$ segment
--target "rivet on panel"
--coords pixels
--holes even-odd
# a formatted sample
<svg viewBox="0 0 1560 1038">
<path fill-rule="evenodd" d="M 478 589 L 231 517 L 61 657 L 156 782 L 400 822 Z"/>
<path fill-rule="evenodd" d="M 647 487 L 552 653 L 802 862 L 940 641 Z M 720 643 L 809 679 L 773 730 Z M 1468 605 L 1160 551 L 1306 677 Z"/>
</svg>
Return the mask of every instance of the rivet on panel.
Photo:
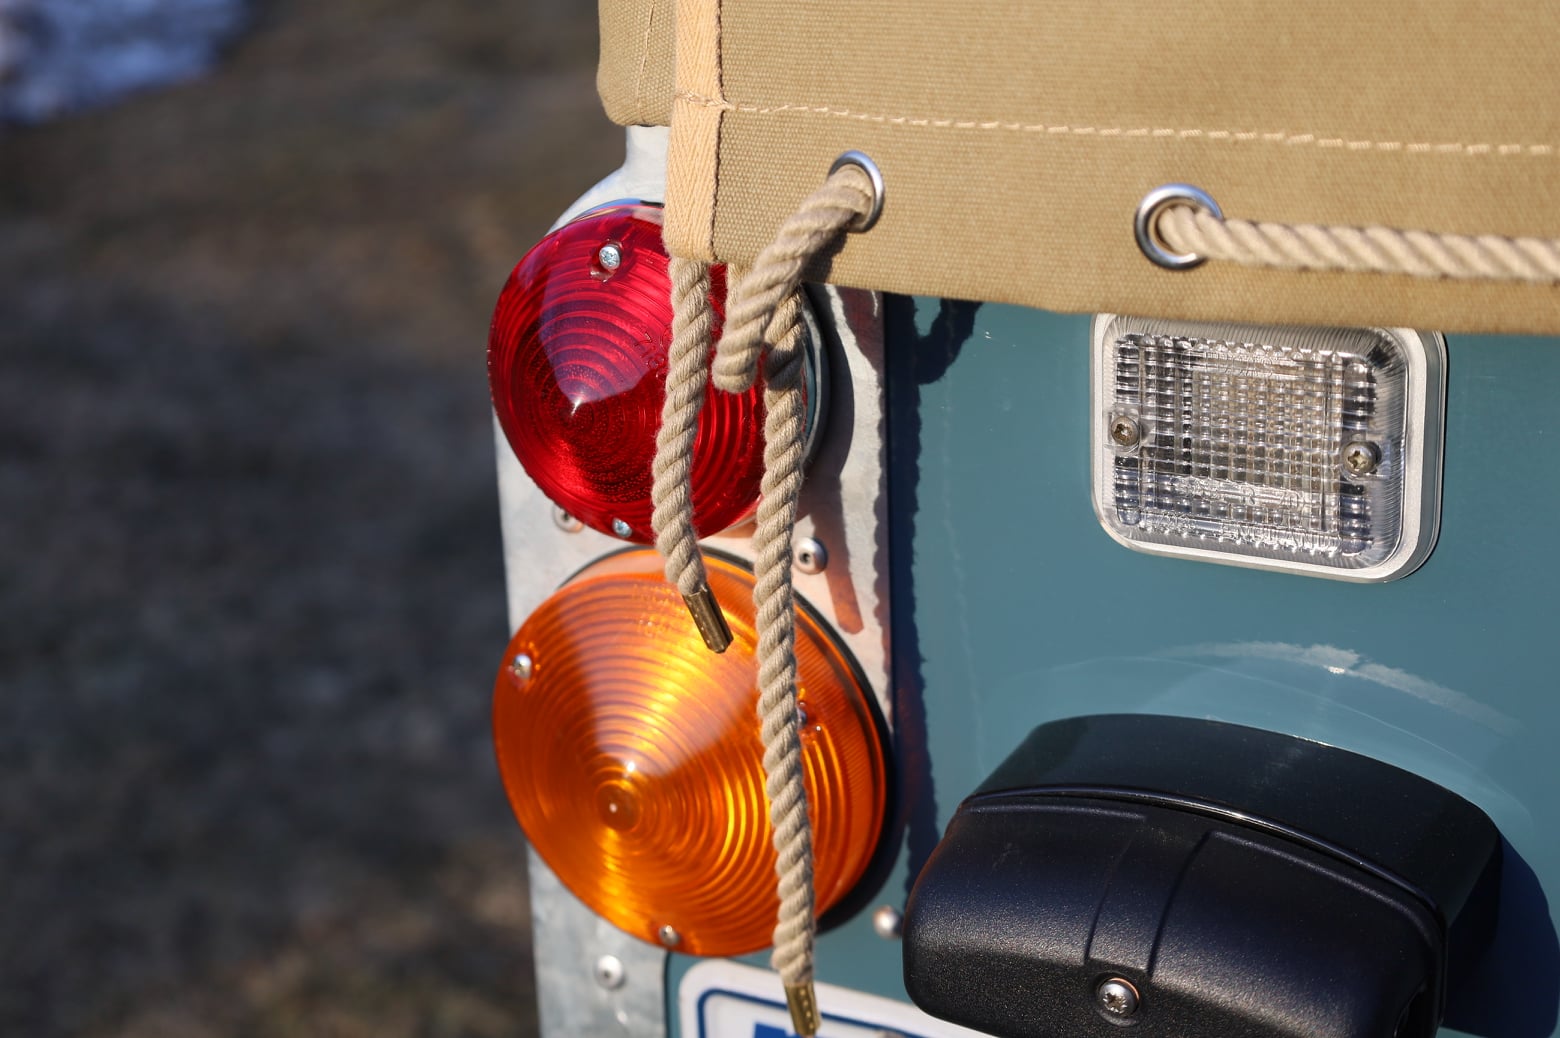
<svg viewBox="0 0 1560 1038">
<path fill-rule="evenodd" d="M 610 990 L 620 988 L 624 983 L 626 978 L 624 965 L 618 957 L 609 954 L 599 957 L 594 966 L 594 974 L 596 981 L 600 987 Z"/>
<path fill-rule="evenodd" d="M 886 940 L 898 940 L 902 935 L 903 916 L 901 911 L 895 906 L 889 904 L 885 904 L 878 907 L 874 912 L 872 918 L 873 929 L 877 936 Z"/>
<path fill-rule="evenodd" d="M 797 543 L 794 553 L 795 569 L 803 574 L 812 575 L 822 572 L 828 565 L 828 553 L 823 544 L 814 538 L 804 538 Z"/>
</svg>

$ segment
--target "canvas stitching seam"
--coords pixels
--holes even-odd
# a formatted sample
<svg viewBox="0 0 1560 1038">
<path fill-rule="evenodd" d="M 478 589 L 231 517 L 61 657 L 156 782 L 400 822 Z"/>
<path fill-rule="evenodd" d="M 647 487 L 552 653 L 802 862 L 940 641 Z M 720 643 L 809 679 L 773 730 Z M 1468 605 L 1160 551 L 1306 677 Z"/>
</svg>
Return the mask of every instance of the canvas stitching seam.
<svg viewBox="0 0 1560 1038">
<path fill-rule="evenodd" d="M 641 48 L 641 57 L 635 80 L 634 94 L 636 111 L 642 110 L 643 98 L 643 83 L 649 55 L 651 39 L 654 27 L 655 9 L 655 4 L 651 2 L 648 6 L 645 32 Z"/>
<path fill-rule="evenodd" d="M 716 254 L 715 238 L 722 150 L 721 143 L 725 128 L 724 115 L 718 115 L 713 134 L 715 147 L 712 159 L 713 175 L 710 190 L 708 245 L 711 256 Z M 714 83 L 719 97 L 710 99 L 728 107 L 731 103 L 725 95 L 724 68 L 724 9 L 723 0 L 713 0 L 713 13 L 715 28 L 714 57 Z"/>
<path fill-rule="evenodd" d="M 1374 151 L 1411 154 L 1459 154 L 1472 157 L 1505 156 L 1551 157 L 1557 153 L 1556 146 L 1544 144 L 1507 144 L 1354 140 L 1338 137 L 1323 137 L 1310 133 L 1260 132 L 1182 128 L 1133 128 L 1032 124 L 1014 122 L 937 119 L 855 112 L 831 107 L 788 104 L 763 106 L 737 103 L 678 90 L 677 99 L 696 105 L 749 114 L 768 114 L 803 112 L 874 123 L 922 127 L 983 130 L 1001 130 L 1049 135 L 1131 139 L 1146 138 L 1200 139 L 1228 143 L 1256 142 L 1351 151 Z"/>
</svg>

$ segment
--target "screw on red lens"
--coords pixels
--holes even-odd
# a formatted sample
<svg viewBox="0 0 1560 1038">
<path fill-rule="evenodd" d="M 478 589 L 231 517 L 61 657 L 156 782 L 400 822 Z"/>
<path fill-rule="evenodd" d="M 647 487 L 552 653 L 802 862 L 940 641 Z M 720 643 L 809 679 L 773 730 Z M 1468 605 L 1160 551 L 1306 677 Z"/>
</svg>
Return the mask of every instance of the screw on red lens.
<svg viewBox="0 0 1560 1038">
<path fill-rule="evenodd" d="M 639 543 L 651 543 L 651 468 L 664 395 L 672 317 L 667 256 L 662 245 L 660 207 L 631 202 L 596 210 L 547 236 L 523 258 L 502 288 L 489 335 L 489 379 L 500 427 L 526 472 L 556 504 L 594 529 Z M 762 385 L 732 395 L 707 388 L 695 445 L 691 482 L 695 526 L 700 535 L 718 532 L 746 519 L 757 505 L 763 458 Z M 725 268 L 713 267 L 711 296 L 718 338 L 725 300 Z"/>
</svg>

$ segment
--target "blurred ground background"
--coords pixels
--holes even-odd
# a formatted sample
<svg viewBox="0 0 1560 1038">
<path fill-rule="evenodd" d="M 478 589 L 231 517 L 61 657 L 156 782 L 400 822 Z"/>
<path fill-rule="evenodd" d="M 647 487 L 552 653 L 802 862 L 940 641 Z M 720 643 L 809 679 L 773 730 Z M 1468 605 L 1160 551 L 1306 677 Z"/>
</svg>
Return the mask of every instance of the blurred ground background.
<svg viewBox="0 0 1560 1038">
<path fill-rule="evenodd" d="M 594 5 L 575 1 L 269 0 L 210 77 L 34 128 L 0 127 L 0 1036 L 528 1035 L 535 1032 L 522 844 L 493 767 L 486 716 L 492 679 L 506 637 L 483 349 L 487 316 L 506 271 L 570 199 L 621 159 L 621 135 L 603 120 L 593 91 Z"/>
</svg>

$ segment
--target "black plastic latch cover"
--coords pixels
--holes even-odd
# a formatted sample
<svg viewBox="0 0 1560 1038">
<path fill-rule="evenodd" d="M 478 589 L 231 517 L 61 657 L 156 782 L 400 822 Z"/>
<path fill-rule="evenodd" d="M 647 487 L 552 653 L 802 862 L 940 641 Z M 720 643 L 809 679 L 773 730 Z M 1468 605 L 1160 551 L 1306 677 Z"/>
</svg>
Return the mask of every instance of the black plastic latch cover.
<svg viewBox="0 0 1560 1038">
<path fill-rule="evenodd" d="M 922 1010 L 963 1025 L 1010 1038 L 1120 1037 L 1119 1027 L 1147 1036 L 1359 1038 L 1428 1038 L 1440 1026 L 1453 921 L 1458 940 L 1478 941 L 1483 905 L 1493 904 L 1500 843 L 1494 824 L 1474 805 L 1422 778 L 1366 757 L 1280 734 L 1209 721 L 1140 715 L 1076 718 L 1039 727 L 960 808 L 914 886 L 904 924 L 906 990 Z"/>
</svg>

